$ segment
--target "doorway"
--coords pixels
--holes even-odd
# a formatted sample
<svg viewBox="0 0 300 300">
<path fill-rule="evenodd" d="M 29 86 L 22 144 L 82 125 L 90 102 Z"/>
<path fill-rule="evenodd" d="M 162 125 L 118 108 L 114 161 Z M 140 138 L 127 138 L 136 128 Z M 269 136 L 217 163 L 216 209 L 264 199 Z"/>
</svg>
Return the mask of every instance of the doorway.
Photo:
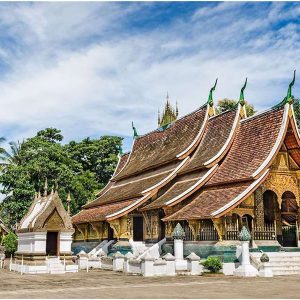
<svg viewBox="0 0 300 300">
<path fill-rule="evenodd" d="M 295 196 L 292 192 L 288 191 L 284 193 L 283 192 L 282 199 L 281 211 L 282 225 L 282 245 L 285 247 L 296 247 L 298 246 L 297 239 L 298 239 L 297 234 L 297 215 L 298 207 Z"/>
<path fill-rule="evenodd" d="M 143 241 L 143 217 L 141 216 L 133 216 L 133 240 L 136 241 Z"/>
<path fill-rule="evenodd" d="M 114 235 L 113 229 L 108 225 L 108 241 L 109 241 L 114 239 L 113 235 Z"/>
<path fill-rule="evenodd" d="M 58 232 L 47 232 L 46 247 L 46 255 L 53 256 L 58 256 Z"/>
</svg>

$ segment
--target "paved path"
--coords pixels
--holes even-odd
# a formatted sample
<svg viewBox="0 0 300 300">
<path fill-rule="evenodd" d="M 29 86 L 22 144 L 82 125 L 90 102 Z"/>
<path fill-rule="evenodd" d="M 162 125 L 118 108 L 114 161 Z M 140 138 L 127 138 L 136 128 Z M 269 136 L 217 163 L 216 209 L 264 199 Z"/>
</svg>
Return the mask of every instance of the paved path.
<svg viewBox="0 0 300 300">
<path fill-rule="evenodd" d="M 83 271 L 74 274 L 58 275 L 51 275 L 47 274 L 39 275 L 23 275 L 5 270 L 0 270 L 0 298 L 300 298 L 300 276 L 295 276 L 268 278 L 251 278 L 219 277 L 215 278 L 202 276 L 189 276 L 146 278 L 101 270 L 95 270 L 88 273 Z"/>
</svg>

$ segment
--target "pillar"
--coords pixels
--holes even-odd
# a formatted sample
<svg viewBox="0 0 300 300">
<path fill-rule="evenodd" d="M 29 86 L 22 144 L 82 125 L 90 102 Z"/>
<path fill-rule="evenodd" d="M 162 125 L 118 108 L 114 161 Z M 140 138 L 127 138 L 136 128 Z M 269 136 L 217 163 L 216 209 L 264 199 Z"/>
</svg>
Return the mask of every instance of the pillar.
<svg viewBox="0 0 300 300">
<path fill-rule="evenodd" d="M 204 266 L 200 265 L 200 257 L 198 256 L 193 252 L 188 256 L 186 257 L 187 261 L 187 268 L 191 275 L 201 275 L 203 271 L 203 267 Z"/>
<path fill-rule="evenodd" d="M 142 259 L 141 271 L 143 276 L 147 277 L 151 277 L 154 276 L 154 258 L 149 255 L 151 254 L 147 253 Z"/>
<path fill-rule="evenodd" d="M 181 239 L 174 239 L 174 251 L 175 259 L 176 261 L 181 260 L 183 260 L 183 240 Z"/>
<path fill-rule="evenodd" d="M 252 266 L 250 262 L 249 243 L 250 239 L 251 241 L 251 236 L 245 226 L 243 226 L 239 236 L 242 245 L 242 258 L 241 265 L 235 270 L 234 275 L 236 276 L 249 277 L 253 277 L 258 275 L 258 273 L 257 269 Z"/>
<path fill-rule="evenodd" d="M 264 225 L 264 214 L 263 197 L 263 191 L 261 187 L 260 187 L 255 191 L 254 196 L 255 194 L 255 222 L 257 227 L 263 227 Z"/>
<path fill-rule="evenodd" d="M 122 255 L 118 250 L 113 256 L 113 271 L 123 271 L 124 265 L 124 255 Z"/>
</svg>

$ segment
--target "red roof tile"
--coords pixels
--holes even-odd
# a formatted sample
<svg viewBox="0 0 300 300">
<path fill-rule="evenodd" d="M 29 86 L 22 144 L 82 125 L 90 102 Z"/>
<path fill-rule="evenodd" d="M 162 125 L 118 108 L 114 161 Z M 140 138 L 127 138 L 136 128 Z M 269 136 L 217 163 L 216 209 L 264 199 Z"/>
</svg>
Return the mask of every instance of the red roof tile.
<svg viewBox="0 0 300 300">
<path fill-rule="evenodd" d="M 165 221 L 180 220 L 197 219 L 212 218 L 211 214 L 215 211 L 221 208 L 232 200 L 239 195 L 250 186 L 253 181 L 247 181 L 249 182 L 240 183 L 229 185 L 213 187 L 207 189 L 191 197 L 192 202 L 187 205 L 181 209 L 177 212 L 169 216 L 164 218 Z"/>
<path fill-rule="evenodd" d="M 200 109 L 186 116 L 185 116 L 170 124 L 170 127 L 162 131 L 158 129 L 136 139 L 132 151 L 129 161 L 124 169 L 119 174 L 115 176 L 116 180 L 144 171 L 144 170 L 156 167 L 171 161 L 177 160 L 176 156 L 188 147 L 196 137 L 200 129 L 205 118 L 206 109 L 206 105 Z"/>
<path fill-rule="evenodd" d="M 237 111 L 233 109 L 232 111 L 228 111 L 217 116 L 210 118 L 207 125 L 204 135 L 200 143 L 192 157 L 189 163 L 182 169 L 180 173 L 186 172 L 204 167 L 204 163 L 212 158 L 221 150 L 223 146 L 226 142 L 229 137 L 231 130 L 232 130 Z"/>
<path fill-rule="evenodd" d="M 158 183 L 172 173 L 172 172 L 176 167 L 179 163 L 175 164 L 170 164 L 161 168 L 157 170 L 153 170 L 140 174 L 140 175 L 115 182 L 112 185 L 108 190 L 93 201 L 85 205 L 84 208 L 95 206 L 118 201 L 123 200 L 135 198 L 142 196 L 142 192 L 147 189 Z"/>
<path fill-rule="evenodd" d="M 106 219 L 106 215 L 107 216 L 116 212 L 130 205 L 136 201 L 136 199 L 133 199 L 125 201 L 120 201 L 116 203 L 107 204 L 103 206 L 92 207 L 92 208 L 82 210 L 77 214 L 72 217 L 72 223 L 75 224 L 98 221 L 102 221 Z"/>
<path fill-rule="evenodd" d="M 184 192 L 192 186 L 206 174 L 208 170 L 207 169 L 193 174 L 189 174 L 181 176 L 177 179 L 171 187 L 167 189 L 168 190 L 155 200 L 146 206 L 141 209 L 144 210 L 155 209 L 163 206 L 170 200 Z"/>
<path fill-rule="evenodd" d="M 282 123 L 284 111 L 284 106 L 276 109 L 271 109 L 265 112 L 241 121 L 235 138 L 230 150 L 219 168 L 212 178 L 208 181 L 207 185 L 219 185 L 228 182 L 251 179 L 251 175 L 259 168 L 266 159 L 275 145 Z"/>
</svg>

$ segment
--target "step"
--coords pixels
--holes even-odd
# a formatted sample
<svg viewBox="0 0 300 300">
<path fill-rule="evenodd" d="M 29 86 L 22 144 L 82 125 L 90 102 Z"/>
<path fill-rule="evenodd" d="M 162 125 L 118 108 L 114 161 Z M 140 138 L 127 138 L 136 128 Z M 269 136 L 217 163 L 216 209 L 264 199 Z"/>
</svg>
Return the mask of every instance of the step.
<svg viewBox="0 0 300 300">
<path fill-rule="evenodd" d="M 274 270 L 300 270 L 300 266 L 284 265 L 286 266 L 272 266 L 271 269 Z"/>
<path fill-rule="evenodd" d="M 191 272 L 187 270 L 176 270 L 176 274 L 178 275 L 182 275 L 186 276 L 187 275 L 191 275 Z"/>
<path fill-rule="evenodd" d="M 273 275 L 276 276 L 291 275 L 300 275 L 300 271 L 296 270 L 285 270 L 287 271 L 282 270 L 280 271 L 273 271 Z"/>
<path fill-rule="evenodd" d="M 300 262 L 278 262 L 280 261 L 276 262 L 270 261 L 269 263 L 265 263 L 265 265 L 270 267 L 277 266 L 291 266 L 289 265 L 296 266 L 300 266 Z"/>
</svg>

